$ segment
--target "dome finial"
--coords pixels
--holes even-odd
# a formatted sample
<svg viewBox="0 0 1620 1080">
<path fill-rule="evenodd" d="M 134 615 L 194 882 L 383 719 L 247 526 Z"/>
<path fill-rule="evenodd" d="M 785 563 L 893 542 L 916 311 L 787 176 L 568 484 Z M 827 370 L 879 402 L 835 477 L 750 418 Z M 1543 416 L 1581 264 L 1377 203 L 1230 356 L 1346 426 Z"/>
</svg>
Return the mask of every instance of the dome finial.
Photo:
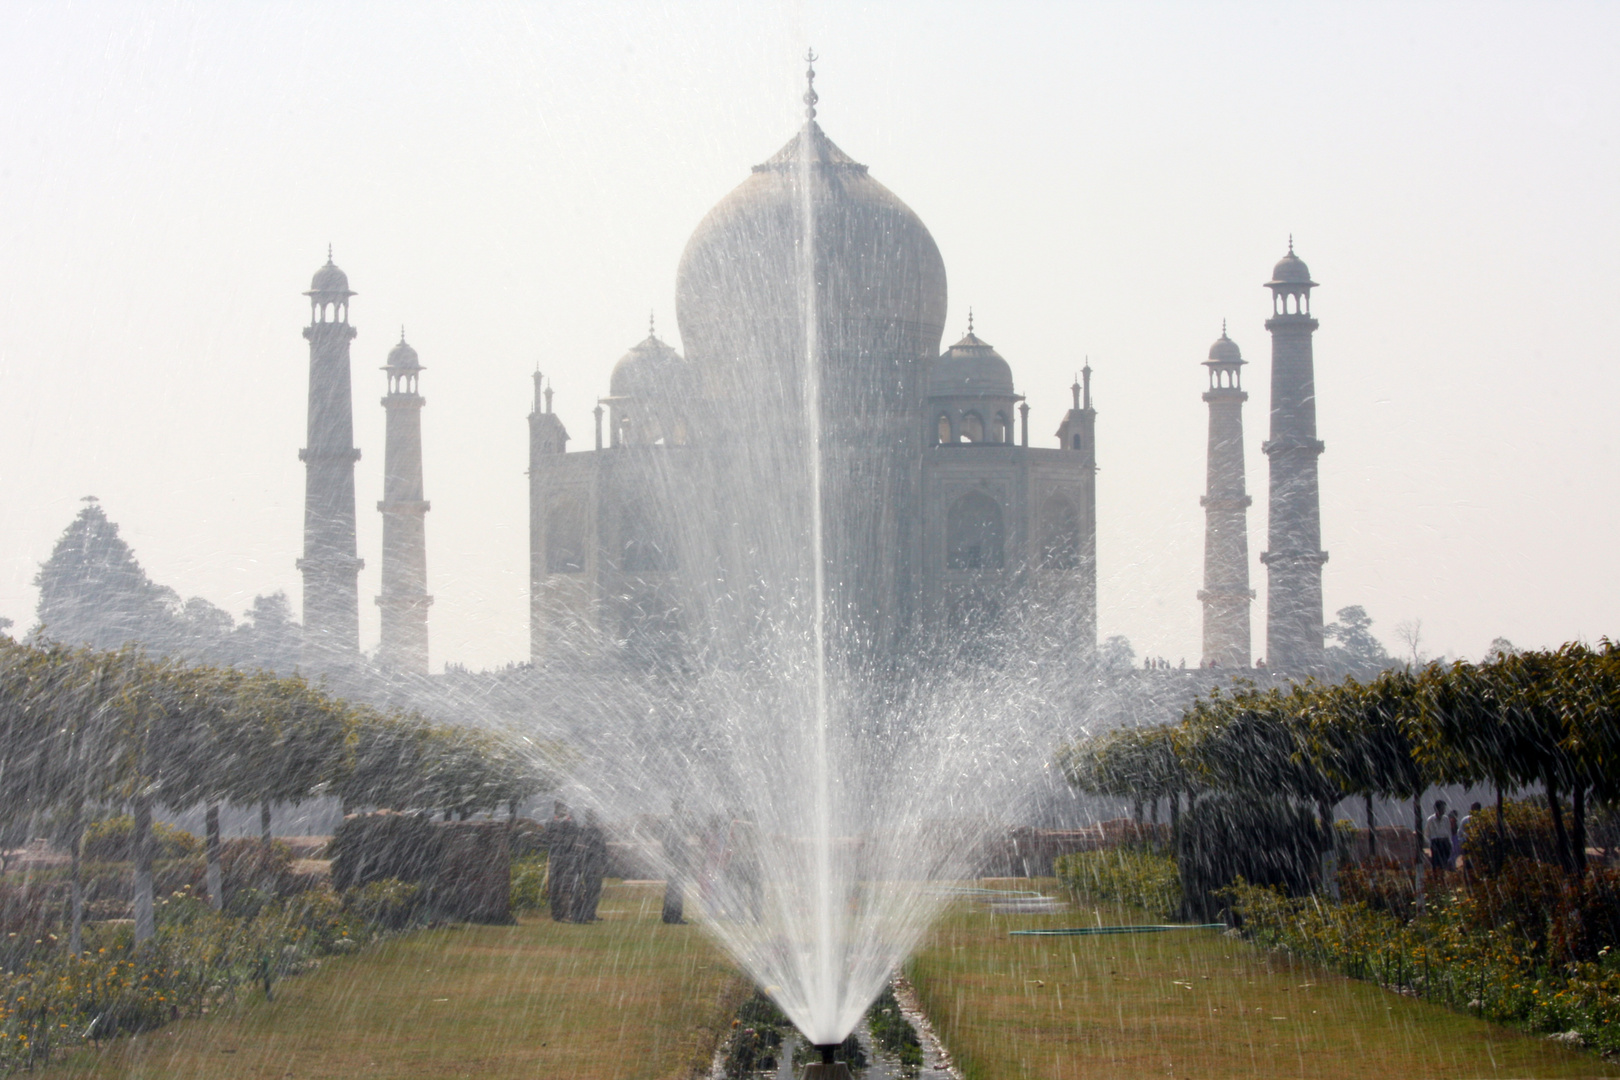
<svg viewBox="0 0 1620 1080">
<path fill-rule="evenodd" d="M 808 121 L 814 121 L 817 115 L 815 107 L 819 99 L 814 87 L 815 72 L 812 65 L 818 57 L 814 54 L 813 49 L 807 49 L 805 56 L 807 64 L 806 78 L 807 82 L 807 89 L 803 99 L 806 106 L 805 116 Z"/>
<path fill-rule="evenodd" d="M 1290 256 L 1294 255 L 1294 244 L 1291 231 L 1288 238 L 1288 253 Z"/>
<path fill-rule="evenodd" d="M 1228 337 L 1227 328 L 1227 320 L 1223 317 L 1222 334 L 1222 338 L 1224 339 Z"/>
<path fill-rule="evenodd" d="M 328 248 L 328 265 L 334 265 L 333 258 L 333 246 L 329 241 Z"/>
<path fill-rule="evenodd" d="M 974 333 L 974 322 L 973 311 L 970 305 L 968 312 L 968 322 L 967 331 L 970 336 Z"/>
<path fill-rule="evenodd" d="M 400 344 L 405 344 L 406 340 L 405 335 L 405 328 L 403 323 L 401 326 Z"/>
<path fill-rule="evenodd" d="M 649 337 L 656 337 L 655 326 L 655 312 L 650 309 L 649 316 Z"/>
</svg>

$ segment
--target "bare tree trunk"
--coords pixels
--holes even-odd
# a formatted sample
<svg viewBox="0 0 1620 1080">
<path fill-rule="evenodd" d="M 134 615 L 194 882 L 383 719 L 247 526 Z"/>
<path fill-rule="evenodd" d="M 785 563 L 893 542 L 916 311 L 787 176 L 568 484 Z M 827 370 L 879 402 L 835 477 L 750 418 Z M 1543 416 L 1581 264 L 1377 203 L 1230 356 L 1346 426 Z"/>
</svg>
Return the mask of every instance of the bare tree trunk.
<svg viewBox="0 0 1620 1080">
<path fill-rule="evenodd" d="M 217 911 L 223 910 L 223 889 L 220 856 L 220 809 L 218 804 L 210 803 L 206 808 L 205 825 L 206 884 L 211 906 Z"/>
<path fill-rule="evenodd" d="M 134 801 L 133 814 L 134 896 L 133 907 L 135 940 L 137 944 L 150 940 L 155 934 L 153 871 L 152 812 L 150 797 L 138 796 Z"/>
<path fill-rule="evenodd" d="M 1587 838 L 1585 796 L 1586 792 L 1584 785 L 1578 783 L 1573 786 L 1571 794 L 1572 844 L 1576 871 L 1578 875 L 1584 877 L 1587 869 L 1587 858 L 1586 854 Z"/>
<path fill-rule="evenodd" d="M 1422 792 L 1413 797 L 1414 828 L 1416 840 L 1415 889 L 1415 910 L 1420 914 L 1424 911 L 1424 885 L 1426 865 L 1425 837 L 1423 827 Z"/>
<path fill-rule="evenodd" d="M 83 833 L 82 808 L 75 808 L 71 829 L 70 891 L 71 915 L 69 949 L 72 956 L 79 956 L 82 951 L 83 901 L 82 847 Z"/>
<path fill-rule="evenodd" d="M 1544 781 L 1545 789 L 1553 824 L 1555 839 L 1558 849 L 1558 856 L 1561 867 L 1568 873 L 1573 873 L 1575 868 L 1570 841 L 1565 825 L 1561 805 L 1558 798 L 1556 780 L 1551 767 L 1545 770 Z"/>
<path fill-rule="evenodd" d="M 1374 821 L 1374 800 L 1371 793 L 1364 795 L 1364 807 L 1368 839 L 1367 856 L 1369 861 L 1377 857 L 1377 846 L 1376 827 Z"/>
<path fill-rule="evenodd" d="M 1502 784 L 1498 782 L 1495 790 L 1496 798 L 1495 802 L 1496 818 L 1496 840 L 1494 856 L 1494 866 L 1495 872 L 1500 873 L 1505 862 L 1505 834 L 1504 797 Z"/>
<path fill-rule="evenodd" d="M 1338 863 L 1337 836 L 1332 815 L 1336 804 L 1322 801 L 1318 804 L 1319 821 L 1321 832 L 1321 851 L 1319 861 L 1319 868 L 1322 884 L 1332 899 L 1336 901 L 1340 899 L 1340 890 L 1338 880 Z"/>
</svg>

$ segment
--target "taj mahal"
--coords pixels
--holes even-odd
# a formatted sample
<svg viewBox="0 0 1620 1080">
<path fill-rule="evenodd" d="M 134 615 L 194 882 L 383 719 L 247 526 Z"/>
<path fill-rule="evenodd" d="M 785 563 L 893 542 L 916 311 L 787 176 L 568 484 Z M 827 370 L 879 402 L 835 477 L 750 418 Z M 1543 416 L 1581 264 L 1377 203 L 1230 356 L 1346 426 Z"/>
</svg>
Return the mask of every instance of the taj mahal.
<svg viewBox="0 0 1620 1080">
<path fill-rule="evenodd" d="M 1090 367 L 1051 396 L 1067 406 L 1056 429 L 1030 432 L 1030 408 L 1008 361 L 972 327 L 944 348 L 947 276 L 943 257 L 921 218 L 821 130 L 811 70 L 804 127 L 714 206 L 689 237 L 676 274 L 677 317 L 684 356 L 652 331 L 617 361 L 583 440 L 563 426 L 542 373 L 534 372 L 528 443 L 530 660 L 545 665 L 567 652 L 638 665 L 678 664 L 706 620 L 691 581 L 725 573 L 730 555 L 771 539 L 728 534 L 723 493 L 783 475 L 804 403 L 811 400 L 823 498 L 811 517 L 785 509 L 780 530 L 820 529 L 827 540 L 828 599 L 841 610 L 845 652 L 879 658 L 994 626 L 1004 613 L 1033 600 L 1065 611 L 1073 650 L 1087 656 L 1097 649 L 1097 419 Z M 1312 345 L 1311 274 L 1290 243 L 1271 275 L 1269 438 L 1260 446 L 1269 463 L 1264 661 L 1273 672 L 1312 674 L 1323 663 L 1322 570 Z M 349 280 L 330 258 L 311 282 L 310 369 L 303 574 L 306 664 L 317 671 L 358 657 L 358 594 L 350 359 Z M 1243 669 L 1253 664 L 1245 470 L 1243 356 L 1224 329 L 1206 358 L 1208 426 L 1202 665 Z M 387 356 L 382 565 L 380 666 L 424 675 L 428 669 L 427 511 L 422 485 L 420 359 L 403 338 Z M 697 489 L 720 493 L 717 502 L 690 498 Z"/>
</svg>

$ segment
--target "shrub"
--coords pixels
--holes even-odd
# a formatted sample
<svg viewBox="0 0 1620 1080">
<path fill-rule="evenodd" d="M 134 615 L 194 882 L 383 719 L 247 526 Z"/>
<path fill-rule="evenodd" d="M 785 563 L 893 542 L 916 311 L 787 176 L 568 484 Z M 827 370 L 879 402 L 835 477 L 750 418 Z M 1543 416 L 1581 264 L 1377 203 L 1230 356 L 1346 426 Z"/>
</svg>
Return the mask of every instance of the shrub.
<svg viewBox="0 0 1620 1080">
<path fill-rule="evenodd" d="M 81 858 L 86 861 L 107 862 L 123 862 L 133 860 L 134 818 L 128 814 L 93 821 L 86 827 L 81 844 Z M 155 821 L 152 826 L 155 860 L 174 860 L 202 854 L 202 842 L 189 832 Z"/>
<path fill-rule="evenodd" d="M 761 1070 L 777 1069 L 780 1047 L 784 1034 L 793 1030 L 790 1021 L 767 995 L 757 989 L 739 1009 L 733 1024 L 733 1032 L 726 1045 L 721 1064 L 722 1075 L 728 1080 L 739 1080 Z"/>
<path fill-rule="evenodd" d="M 904 1015 L 891 986 L 886 986 L 868 1012 L 869 1029 L 875 1042 L 886 1051 L 894 1055 L 906 1075 L 915 1074 L 924 1064 L 920 1041 L 914 1028 Z"/>
<path fill-rule="evenodd" d="M 1177 864 L 1173 858 L 1146 850 L 1117 847 L 1103 850 L 1075 853 L 1055 859 L 1054 869 L 1060 880 L 1079 895 L 1091 901 L 1110 901 L 1141 907 L 1156 918 L 1174 918 L 1182 907 L 1182 891 Z"/>
<path fill-rule="evenodd" d="M 514 912 L 529 912 L 543 910 L 547 907 L 547 857 L 543 855 L 513 859 L 511 869 L 511 905 Z"/>
<path fill-rule="evenodd" d="M 1503 805 L 1504 831 L 1502 861 L 1517 859 L 1556 864 L 1558 860 L 1556 837 L 1550 809 L 1544 804 L 1525 800 L 1508 800 Z M 1463 854 L 1470 869 L 1477 873 L 1490 873 L 1497 865 L 1496 851 L 1497 837 L 1495 808 L 1488 807 L 1472 815 L 1463 846 Z"/>
<path fill-rule="evenodd" d="M 1177 858 L 1186 912 L 1201 921 L 1214 921 L 1227 909 L 1219 894 L 1240 879 L 1254 885 L 1281 887 L 1288 896 L 1308 893 L 1317 868 L 1319 830 L 1313 813 L 1283 799 L 1213 792 L 1198 796 L 1181 821 Z"/>
<path fill-rule="evenodd" d="M 1371 909 L 1385 912 L 1405 921 L 1416 913 L 1416 887 L 1414 867 L 1389 857 L 1381 857 L 1341 866 L 1338 878 L 1345 902 L 1366 904 Z"/>
<path fill-rule="evenodd" d="M 267 848 L 261 838 L 237 837 L 223 842 L 220 847 L 220 865 L 224 902 L 227 907 L 244 902 L 237 900 L 237 893 L 250 892 L 266 896 L 282 895 L 293 891 L 292 857 L 290 848 L 282 841 L 273 841 Z"/>
<path fill-rule="evenodd" d="M 343 894 L 342 907 L 346 914 L 368 928 L 386 930 L 401 930 L 410 925 L 417 917 L 421 909 L 422 894 L 419 886 L 394 879 L 385 879 L 348 890 Z"/>
</svg>

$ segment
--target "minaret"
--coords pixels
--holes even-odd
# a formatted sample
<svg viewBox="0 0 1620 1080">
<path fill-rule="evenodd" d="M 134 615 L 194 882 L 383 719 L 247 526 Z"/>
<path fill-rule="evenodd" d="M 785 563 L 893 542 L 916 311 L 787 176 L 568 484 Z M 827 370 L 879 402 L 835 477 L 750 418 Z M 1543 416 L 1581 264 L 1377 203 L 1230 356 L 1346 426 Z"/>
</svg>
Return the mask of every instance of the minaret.
<svg viewBox="0 0 1620 1080">
<path fill-rule="evenodd" d="M 1325 446 L 1317 437 L 1312 336 L 1319 323 L 1310 315 L 1310 290 L 1315 287 L 1305 263 L 1294 254 L 1291 237 L 1287 254 L 1274 268 L 1273 279 L 1265 285 L 1273 291 L 1274 314 L 1265 324 L 1272 335 L 1270 439 L 1262 446 L 1270 461 L 1268 551 L 1260 557 L 1268 569 L 1267 665 L 1274 670 L 1305 675 L 1320 672 L 1323 661 L 1323 606 L 1321 576 L 1327 553 L 1321 549 L 1318 472 L 1318 458 Z"/>
<path fill-rule="evenodd" d="M 549 641 L 544 590 L 548 572 L 547 530 L 549 509 L 554 515 L 560 508 L 547 505 L 548 483 L 556 465 L 564 454 L 569 436 L 559 417 L 552 410 L 552 391 L 539 371 L 533 373 L 533 409 L 529 415 L 530 559 L 530 605 L 531 659 L 537 663 L 545 658 Z M 602 406 L 596 407 L 597 427 L 597 450 L 601 449 L 601 422 Z"/>
<path fill-rule="evenodd" d="M 1241 386 L 1241 367 L 1245 365 L 1238 346 L 1227 335 L 1224 323 L 1222 336 L 1211 348 L 1205 365 L 1209 371 L 1209 387 L 1202 397 L 1209 406 L 1206 495 L 1200 500 L 1206 515 L 1204 587 L 1197 595 L 1203 606 L 1203 665 L 1245 669 L 1250 663 L 1250 604 L 1255 594 L 1249 585 L 1246 511 L 1253 501 L 1246 493 L 1242 422 L 1242 407 L 1248 396 Z"/>
<path fill-rule="evenodd" d="M 354 447 L 350 371 L 350 343 L 357 333 L 347 320 L 350 291 L 346 275 L 332 262 L 330 248 L 328 262 L 315 273 L 308 295 L 311 300 L 311 324 L 302 332 L 310 344 L 307 446 L 298 453 L 307 466 L 303 557 L 297 562 L 303 577 L 304 662 L 315 671 L 346 665 L 358 657 L 358 573 L 364 563 L 356 555 L 354 467 L 361 453 Z"/>
<path fill-rule="evenodd" d="M 1078 642 L 1087 657 L 1095 654 L 1097 609 L 1096 520 L 1095 476 L 1096 472 L 1095 423 L 1096 414 L 1090 391 L 1091 369 L 1088 361 L 1072 388 L 1072 408 L 1066 415 L 1057 432 L 1061 448 L 1079 455 L 1077 466 L 1087 479 L 1082 488 L 1080 558 L 1079 563 L 1081 624 L 1078 630 Z"/>
<path fill-rule="evenodd" d="M 427 616 L 433 598 L 426 593 L 425 515 L 431 505 L 423 497 L 421 410 L 426 401 L 418 394 L 419 360 L 417 352 L 405 342 L 402 328 L 401 339 L 386 358 L 387 395 L 380 400 L 386 412 L 386 438 L 383 498 L 376 506 L 383 516 L 382 588 L 376 602 L 381 610 L 381 640 L 377 658 L 379 665 L 388 670 L 425 675 L 429 669 Z"/>
</svg>

